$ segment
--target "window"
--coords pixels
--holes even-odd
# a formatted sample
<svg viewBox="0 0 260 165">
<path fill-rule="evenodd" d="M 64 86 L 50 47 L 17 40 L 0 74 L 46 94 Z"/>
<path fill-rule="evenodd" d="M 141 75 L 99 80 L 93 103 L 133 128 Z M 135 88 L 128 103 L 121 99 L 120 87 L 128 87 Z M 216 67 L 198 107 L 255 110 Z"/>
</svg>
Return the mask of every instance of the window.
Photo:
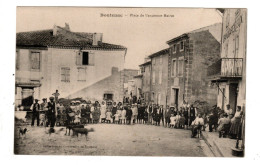
<svg viewBox="0 0 260 165">
<path fill-rule="evenodd" d="M 76 55 L 76 65 L 94 65 L 94 55 L 93 53 L 85 52 L 77 52 Z"/>
<path fill-rule="evenodd" d="M 36 70 L 40 70 L 40 52 L 31 52 L 31 69 Z"/>
<path fill-rule="evenodd" d="M 239 36 L 238 34 L 235 38 L 235 42 L 234 51 L 234 55 L 237 59 L 238 56 L 239 46 Z"/>
<path fill-rule="evenodd" d="M 82 65 L 89 65 L 89 53 L 87 52 L 83 52 L 82 61 Z"/>
<path fill-rule="evenodd" d="M 173 53 L 176 53 L 176 44 L 174 44 L 173 47 Z"/>
<path fill-rule="evenodd" d="M 162 55 L 160 55 L 160 63 L 161 65 L 163 60 L 162 59 Z"/>
<path fill-rule="evenodd" d="M 16 69 L 19 70 L 20 68 L 20 56 L 19 51 L 16 51 Z"/>
<path fill-rule="evenodd" d="M 183 51 L 184 49 L 184 41 L 181 41 L 180 44 L 180 51 Z"/>
<path fill-rule="evenodd" d="M 70 68 L 68 67 L 61 67 L 61 81 L 64 82 L 70 82 Z"/>
<path fill-rule="evenodd" d="M 78 68 L 78 81 L 86 81 L 86 68 Z"/>
<path fill-rule="evenodd" d="M 155 71 L 153 71 L 152 74 L 152 83 L 155 84 Z"/>
<path fill-rule="evenodd" d="M 172 77 L 176 76 L 177 70 L 177 66 L 176 59 L 173 59 L 172 62 L 171 73 Z"/>
<path fill-rule="evenodd" d="M 159 73 L 159 84 L 162 84 L 162 70 L 160 70 Z"/>
<path fill-rule="evenodd" d="M 184 59 L 183 58 L 179 58 L 178 63 L 178 76 L 182 77 L 183 75 L 183 71 Z"/>
</svg>

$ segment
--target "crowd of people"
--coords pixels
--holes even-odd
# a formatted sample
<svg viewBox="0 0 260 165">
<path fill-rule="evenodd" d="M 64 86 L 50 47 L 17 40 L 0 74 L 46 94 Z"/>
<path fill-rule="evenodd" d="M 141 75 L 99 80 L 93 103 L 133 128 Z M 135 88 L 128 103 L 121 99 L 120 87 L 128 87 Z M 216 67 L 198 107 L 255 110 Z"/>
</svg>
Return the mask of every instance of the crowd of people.
<svg viewBox="0 0 260 165">
<path fill-rule="evenodd" d="M 171 128 L 190 129 L 192 133 L 191 137 L 195 137 L 199 131 L 203 130 L 203 132 L 208 125 L 210 133 L 214 130 L 219 132 L 219 137 L 231 136 L 229 138 L 238 138 L 241 133 L 241 118 L 243 114 L 240 106 L 234 111 L 227 105 L 226 109 L 222 111 L 219 107 L 214 106 L 209 114 L 204 113 L 204 114 L 198 112 L 198 108 L 185 103 L 178 108 L 175 106 L 165 106 L 151 103 L 147 104 L 143 102 L 139 101 L 129 103 L 124 100 L 123 102 L 101 101 L 101 104 L 98 100 L 94 102 L 82 100 L 71 101 L 67 106 L 58 101 L 54 101 L 54 97 L 50 97 L 48 103 L 45 97 L 40 105 L 39 100 L 35 99 L 35 103 L 33 103 L 31 107 L 32 115 L 32 120 L 31 125 L 34 126 L 34 121 L 37 120 L 37 127 L 42 125 L 53 128 L 55 125 L 62 125 L 64 126 L 71 123 L 80 124 L 94 124 L 101 123 L 129 125 L 136 124 L 146 124 Z"/>
</svg>

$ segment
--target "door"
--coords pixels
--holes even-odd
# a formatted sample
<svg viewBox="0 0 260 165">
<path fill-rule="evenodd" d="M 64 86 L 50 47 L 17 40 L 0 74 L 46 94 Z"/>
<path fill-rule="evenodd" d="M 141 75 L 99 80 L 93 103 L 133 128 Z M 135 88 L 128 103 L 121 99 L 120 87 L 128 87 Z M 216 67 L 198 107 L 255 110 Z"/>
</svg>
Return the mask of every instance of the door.
<svg viewBox="0 0 260 165">
<path fill-rule="evenodd" d="M 229 85 L 229 101 L 230 107 L 233 111 L 234 114 L 236 109 L 237 103 L 237 91 L 238 85 L 237 83 L 233 83 Z"/>
<path fill-rule="evenodd" d="M 178 100 L 179 96 L 179 89 L 177 88 L 172 88 L 172 102 L 171 100 L 172 104 L 172 105 L 176 105 L 177 108 L 178 106 L 178 102 L 179 98 Z"/>
</svg>

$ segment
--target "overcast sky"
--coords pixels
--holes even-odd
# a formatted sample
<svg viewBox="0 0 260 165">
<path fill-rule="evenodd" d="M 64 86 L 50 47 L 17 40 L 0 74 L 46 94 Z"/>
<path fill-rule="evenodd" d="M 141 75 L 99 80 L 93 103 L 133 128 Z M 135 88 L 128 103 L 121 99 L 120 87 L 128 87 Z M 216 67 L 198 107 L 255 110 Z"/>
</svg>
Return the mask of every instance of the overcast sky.
<svg viewBox="0 0 260 165">
<path fill-rule="evenodd" d="M 64 26 L 65 22 L 69 23 L 71 31 L 80 32 L 94 32 L 103 33 L 103 41 L 109 43 L 122 45 L 128 48 L 125 62 L 125 68 L 138 69 L 138 65 L 144 62 L 144 57 L 167 47 L 166 41 L 178 36 L 186 32 L 216 23 L 221 22 L 222 19 L 219 13 L 214 9 L 200 9 L 168 8 L 95 8 L 73 7 L 17 7 L 17 32 L 47 29 L 51 29 L 53 25 Z M 101 17 L 102 12 L 104 14 L 120 14 L 124 17 Z M 174 17 L 146 17 L 146 14 L 151 15 L 162 15 L 166 14 Z M 143 14 L 145 17 L 130 17 L 131 14 L 139 15 Z"/>
</svg>

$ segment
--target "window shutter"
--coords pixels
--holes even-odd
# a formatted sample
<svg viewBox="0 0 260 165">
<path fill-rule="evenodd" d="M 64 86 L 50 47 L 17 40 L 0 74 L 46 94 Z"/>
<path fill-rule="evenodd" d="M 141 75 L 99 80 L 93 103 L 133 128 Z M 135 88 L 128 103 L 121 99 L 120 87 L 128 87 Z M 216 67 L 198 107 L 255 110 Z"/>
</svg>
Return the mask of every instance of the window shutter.
<svg viewBox="0 0 260 165">
<path fill-rule="evenodd" d="M 82 52 L 78 51 L 76 51 L 76 65 L 82 65 Z"/>
<path fill-rule="evenodd" d="M 89 65 L 94 65 L 95 61 L 95 57 L 93 52 L 89 52 Z"/>
</svg>

